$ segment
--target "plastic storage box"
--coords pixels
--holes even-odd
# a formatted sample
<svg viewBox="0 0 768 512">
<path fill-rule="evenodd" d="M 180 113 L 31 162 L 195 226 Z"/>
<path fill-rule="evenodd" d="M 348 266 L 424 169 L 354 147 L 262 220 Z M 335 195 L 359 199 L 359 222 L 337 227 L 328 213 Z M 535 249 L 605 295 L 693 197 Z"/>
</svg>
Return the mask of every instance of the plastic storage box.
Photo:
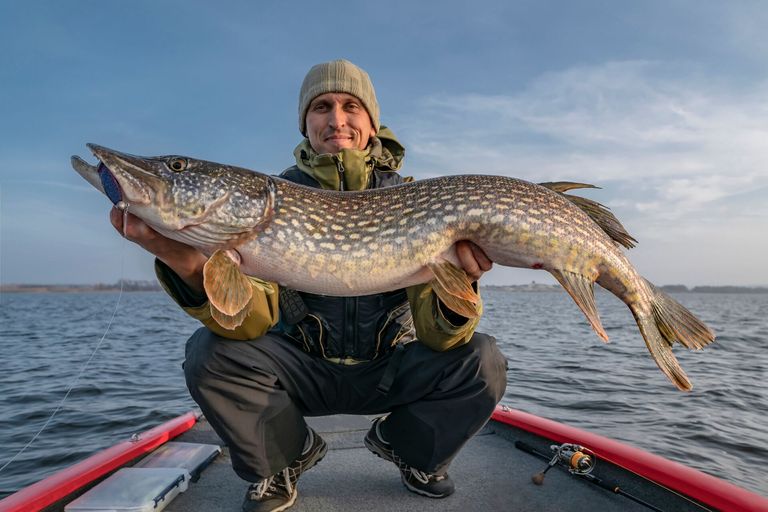
<svg viewBox="0 0 768 512">
<path fill-rule="evenodd" d="M 177 468 L 122 468 L 65 507 L 65 512 L 154 512 L 163 510 L 177 494 L 186 490 L 191 476 L 185 469 Z"/>
<path fill-rule="evenodd" d="M 221 453 L 221 448 L 216 445 L 180 442 L 167 442 L 154 451 L 133 467 L 146 468 L 182 468 L 191 474 L 193 481 L 196 481 L 201 471 L 211 463 L 213 459 Z"/>
</svg>

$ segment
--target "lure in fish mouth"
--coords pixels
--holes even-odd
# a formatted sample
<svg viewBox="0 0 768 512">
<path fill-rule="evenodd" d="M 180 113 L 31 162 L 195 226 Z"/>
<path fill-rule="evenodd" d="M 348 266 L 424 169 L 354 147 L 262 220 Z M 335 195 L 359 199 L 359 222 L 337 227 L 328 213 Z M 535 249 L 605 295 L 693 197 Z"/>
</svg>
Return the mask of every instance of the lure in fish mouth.
<svg viewBox="0 0 768 512">
<path fill-rule="evenodd" d="M 264 205 L 260 210 L 257 200 L 242 201 L 245 197 L 239 189 L 240 181 L 232 179 L 233 173 L 223 173 L 220 165 L 176 155 L 149 157 L 134 156 L 94 144 L 86 144 L 98 161 L 94 166 L 77 156 L 72 157 L 72 167 L 90 183 L 108 197 L 113 204 L 122 209 L 128 209 L 157 231 L 165 235 L 193 245 L 215 249 L 234 245 L 253 232 L 256 227 L 267 222 L 271 210 L 270 201 L 274 203 L 274 186 L 269 182 L 262 184 Z M 241 173 L 243 178 L 252 177 L 252 172 Z"/>
<path fill-rule="evenodd" d="M 139 165 L 139 159 L 148 164 L 150 159 L 141 158 L 111 150 L 94 144 L 88 144 L 89 149 L 99 160 L 96 166 L 92 166 L 79 157 L 73 155 L 72 160 L 73 167 L 92 184 L 106 195 L 116 206 L 121 203 L 136 205 L 145 205 L 151 203 L 163 188 L 163 181 L 159 172 L 148 172 L 149 168 L 153 170 L 158 166 Z"/>
</svg>

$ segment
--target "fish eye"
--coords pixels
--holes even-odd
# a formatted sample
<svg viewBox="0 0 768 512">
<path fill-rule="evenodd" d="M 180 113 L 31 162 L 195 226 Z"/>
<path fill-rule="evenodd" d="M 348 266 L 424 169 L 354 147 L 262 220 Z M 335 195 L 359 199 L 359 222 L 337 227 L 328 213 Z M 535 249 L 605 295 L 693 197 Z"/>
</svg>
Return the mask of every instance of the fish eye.
<svg viewBox="0 0 768 512">
<path fill-rule="evenodd" d="M 178 158 L 173 158 L 168 162 L 168 166 L 171 170 L 175 172 L 179 172 L 183 171 L 187 168 L 188 164 L 187 159 L 176 157 Z"/>
</svg>

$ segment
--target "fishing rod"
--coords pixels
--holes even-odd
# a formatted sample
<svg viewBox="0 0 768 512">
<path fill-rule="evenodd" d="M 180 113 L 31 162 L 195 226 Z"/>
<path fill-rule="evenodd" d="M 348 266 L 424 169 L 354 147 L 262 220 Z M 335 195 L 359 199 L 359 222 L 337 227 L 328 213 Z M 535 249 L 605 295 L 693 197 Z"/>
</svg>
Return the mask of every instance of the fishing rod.
<svg viewBox="0 0 768 512">
<path fill-rule="evenodd" d="M 585 448 L 576 444 L 567 443 L 560 445 L 551 445 L 551 449 L 555 454 L 551 457 L 537 450 L 529 444 L 518 440 L 514 444 L 516 448 L 543 459 L 549 461 L 547 467 L 542 471 L 532 476 L 533 484 L 542 485 L 547 471 L 558 465 L 567 469 L 572 475 L 577 476 L 613 493 L 623 496 L 656 512 L 664 512 L 663 510 L 623 490 L 618 481 L 596 477 L 591 474 L 596 464 L 596 456 Z"/>
</svg>

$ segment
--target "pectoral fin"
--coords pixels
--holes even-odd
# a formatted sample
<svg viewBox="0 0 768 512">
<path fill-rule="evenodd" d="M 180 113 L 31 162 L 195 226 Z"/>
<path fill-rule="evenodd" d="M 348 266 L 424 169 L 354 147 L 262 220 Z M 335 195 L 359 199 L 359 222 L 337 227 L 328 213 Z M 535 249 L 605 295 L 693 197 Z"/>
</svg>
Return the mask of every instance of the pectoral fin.
<svg viewBox="0 0 768 512">
<path fill-rule="evenodd" d="M 551 273 L 565 289 L 573 299 L 585 315 L 594 330 L 604 341 L 608 342 L 608 336 L 601 323 L 594 299 L 593 281 L 585 275 L 563 270 L 552 270 Z"/>
<path fill-rule="evenodd" d="M 432 283 L 433 289 L 445 306 L 466 318 L 476 318 L 478 315 L 476 307 L 479 301 L 479 297 L 473 288 L 470 279 L 464 271 L 448 261 L 430 263 L 426 264 L 436 277 Z"/>
<path fill-rule="evenodd" d="M 215 308 L 211 302 L 210 307 L 211 316 L 218 324 L 226 329 L 232 330 L 241 325 L 251 310 L 249 306 L 250 302 L 243 309 L 234 315 L 228 315 Z"/>
<path fill-rule="evenodd" d="M 227 250 L 217 250 L 206 263 L 203 270 L 204 276 L 204 287 L 212 307 L 212 311 L 216 310 L 226 316 L 234 317 L 244 310 L 251 299 L 253 291 L 250 281 L 240 270 L 237 254 Z"/>
</svg>

